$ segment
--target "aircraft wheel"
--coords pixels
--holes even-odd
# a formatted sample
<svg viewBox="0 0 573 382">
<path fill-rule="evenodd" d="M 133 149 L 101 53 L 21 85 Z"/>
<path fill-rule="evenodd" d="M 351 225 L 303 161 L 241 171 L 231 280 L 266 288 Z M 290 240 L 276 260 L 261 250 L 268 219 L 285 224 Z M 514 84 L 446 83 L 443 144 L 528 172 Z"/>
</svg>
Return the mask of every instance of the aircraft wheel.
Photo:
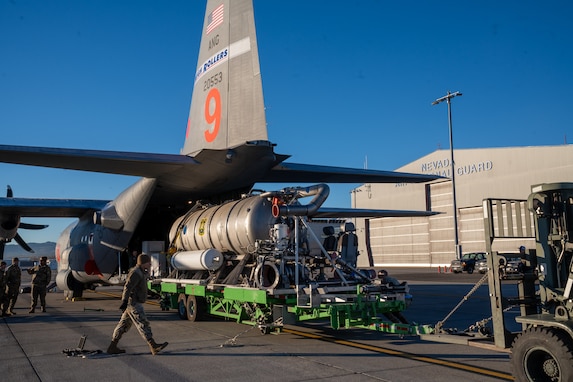
<svg viewBox="0 0 573 382">
<path fill-rule="evenodd" d="M 181 293 L 178 297 L 178 314 L 181 319 L 186 320 L 187 320 L 187 314 L 186 301 L 187 297 L 185 294 Z"/>
<path fill-rule="evenodd" d="M 197 297 L 193 295 L 188 295 L 186 301 L 186 305 L 187 319 L 192 322 L 194 322 L 198 320 L 199 310 L 198 299 Z"/>
<path fill-rule="evenodd" d="M 553 328 L 533 327 L 526 330 L 516 338 L 512 346 L 512 350 L 510 362 L 514 375 L 517 381 L 562 382 L 573 381 L 573 354 L 571 340 L 567 334 Z"/>
</svg>

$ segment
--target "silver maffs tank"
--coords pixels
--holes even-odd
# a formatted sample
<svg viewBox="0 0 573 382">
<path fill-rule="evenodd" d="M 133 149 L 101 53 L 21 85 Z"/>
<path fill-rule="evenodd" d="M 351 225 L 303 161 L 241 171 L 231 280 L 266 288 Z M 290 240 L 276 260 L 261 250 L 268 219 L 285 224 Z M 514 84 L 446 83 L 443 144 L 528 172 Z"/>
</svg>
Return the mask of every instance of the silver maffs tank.
<svg viewBox="0 0 573 382">
<path fill-rule="evenodd" d="M 270 240 L 271 230 L 277 220 L 272 214 L 272 203 L 268 198 L 257 195 L 190 213 L 177 219 L 171 228 L 169 236 L 170 241 L 175 245 L 177 252 L 188 251 L 201 251 L 209 249 L 215 249 L 221 252 L 234 252 L 238 257 L 254 251 L 256 240 Z"/>
</svg>

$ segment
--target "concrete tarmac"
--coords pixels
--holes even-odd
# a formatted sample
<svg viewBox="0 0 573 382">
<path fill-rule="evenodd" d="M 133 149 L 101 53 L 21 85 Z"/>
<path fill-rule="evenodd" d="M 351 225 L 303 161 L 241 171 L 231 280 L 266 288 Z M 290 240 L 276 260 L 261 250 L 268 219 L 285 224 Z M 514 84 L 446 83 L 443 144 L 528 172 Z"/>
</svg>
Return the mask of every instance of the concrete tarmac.
<svg viewBox="0 0 573 382">
<path fill-rule="evenodd" d="M 105 353 L 114 327 L 120 316 L 118 296 L 122 289 L 115 287 L 102 287 L 95 293 L 87 290 L 84 301 L 65 301 L 61 292 L 49 293 L 47 313 L 29 314 L 30 294 L 20 294 L 14 315 L 0 320 L 0 376 L 5 381 L 222 381 L 443 381 L 497 381 L 501 379 L 407 357 L 374 352 L 329 341 L 312 339 L 289 333 L 262 335 L 258 329 L 218 319 L 192 323 L 180 319 L 174 310 L 162 311 L 155 301 L 145 306 L 157 342 L 169 341 L 169 346 L 158 355 L 152 356 L 147 345 L 133 327 L 119 343 L 127 354 L 111 356 Z M 289 328 L 393 350 L 398 352 L 494 370 L 509 374 L 508 353 L 466 346 L 422 341 L 414 336 L 403 337 L 358 329 L 332 331 L 325 322 L 314 322 Z M 405 314 L 410 321 L 427 324 L 436 324 L 459 302 L 481 275 L 441 274 L 435 269 L 391 269 L 390 273 L 401 280 L 410 281 L 414 301 Z M 487 285 L 480 288 L 444 326 L 462 328 L 489 315 Z M 82 335 L 87 336 L 83 354 L 68 357 L 62 350 L 76 348 Z"/>
</svg>

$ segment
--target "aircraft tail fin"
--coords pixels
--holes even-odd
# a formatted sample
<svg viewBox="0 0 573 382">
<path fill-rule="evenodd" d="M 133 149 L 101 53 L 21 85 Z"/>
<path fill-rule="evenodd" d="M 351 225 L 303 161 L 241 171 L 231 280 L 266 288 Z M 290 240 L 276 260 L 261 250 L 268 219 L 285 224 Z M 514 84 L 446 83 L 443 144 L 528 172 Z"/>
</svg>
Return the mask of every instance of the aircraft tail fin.
<svg viewBox="0 0 573 382">
<path fill-rule="evenodd" d="M 203 149 L 219 150 L 237 146 L 248 141 L 267 140 L 267 133 L 260 71 L 252 0 L 208 0 L 203 29 L 184 146 L 180 153 L 186 155 L 194 155 Z"/>
</svg>

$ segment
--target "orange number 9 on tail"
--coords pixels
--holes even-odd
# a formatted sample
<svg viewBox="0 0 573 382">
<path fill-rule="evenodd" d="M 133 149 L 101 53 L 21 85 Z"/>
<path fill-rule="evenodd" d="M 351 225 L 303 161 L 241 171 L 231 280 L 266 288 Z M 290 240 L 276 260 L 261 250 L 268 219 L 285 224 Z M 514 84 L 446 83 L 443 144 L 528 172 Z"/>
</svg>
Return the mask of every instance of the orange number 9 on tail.
<svg viewBox="0 0 573 382">
<path fill-rule="evenodd" d="M 221 120 L 221 99 L 220 94 L 217 88 L 212 88 L 209 92 L 206 99 L 205 104 L 205 118 L 206 122 L 210 125 L 214 124 L 213 128 L 208 129 L 204 131 L 204 135 L 207 142 L 213 142 L 217 136 L 219 131 Z M 215 101 L 214 102 L 214 108 L 211 114 L 211 100 Z"/>
</svg>

